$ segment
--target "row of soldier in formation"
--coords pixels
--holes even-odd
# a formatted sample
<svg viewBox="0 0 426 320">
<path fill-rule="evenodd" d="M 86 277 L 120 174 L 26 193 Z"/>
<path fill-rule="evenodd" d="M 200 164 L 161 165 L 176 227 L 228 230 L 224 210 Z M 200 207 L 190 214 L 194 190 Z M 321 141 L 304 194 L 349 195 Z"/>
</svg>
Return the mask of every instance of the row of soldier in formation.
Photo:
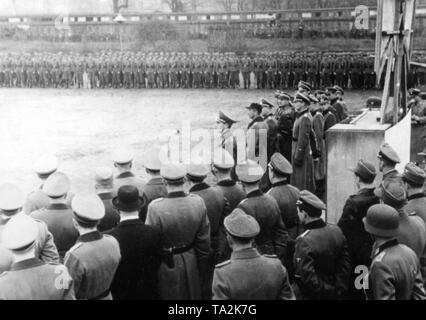
<svg viewBox="0 0 426 320">
<path fill-rule="evenodd" d="M 426 277 L 426 216 L 425 171 L 412 163 L 407 164 L 401 176 L 394 167 L 400 161 L 398 154 L 385 142 L 378 153 L 383 180 L 379 186 L 375 184 L 377 172 L 371 160 L 361 159 L 353 170 L 358 192 L 348 198 L 338 225 L 329 225 L 322 218 L 326 205 L 310 191 L 301 190 L 290 184 L 293 167 L 281 153 L 273 153 L 266 171 L 252 160 L 236 165 L 232 155 L 222 148 L 215 153 L 210 165 L 198 163 L 162 163 L 157 149 L 149 151 L 144 166 L 150 178 L 148 183 L 132 172 L 133 155 L 127 150 L 115 152 L 113 158 L 117 176 L 111 167 L 97 168 L 94 181 L 96 193 L 70 193 L 71 181 L 65 173 L 58 171 L 58 158 L 45 157 L 36 163 L 36 172 L 42 181 L 41 186 L 27 196 L 16 185 L 8 183 L 0 185 L 0 283 L 0 299 L 83 299 L 96 300 L 213 299 L 217 300 L 306 299 L 409 299 L 426 300 L 424 281 Z M 272 184 L 265 194 L 261 189 L 260 180 L 267 174 Z M 205 182 L 211 172 L 214 177 L 215 185 Z M 238 183 L 231 177 L 234 168 Z"/>
<path fill-rule="evenodd" d="M 321 114 L 316 106 L 319 102 L 333 117 L 346 112 L 342 101 L 336 97 L 344 92 L 340 87 L 329 88 L 328 92 L 317 92 L 318 101 L 309 91 L 308 83 L 301 83 L 294 98 L 277 91 L 280 104 L 277 113 L 266 99 L 247 108 L 251 120 L 248 135 L 270 128 L 274 114 L 279 123 L 291 114 L 296 115 L 291 135 L 290 155 L 283 155 L 288 149 L 268 154 L 268 164 L 266 169 L 251 160 L 236 164 L 235 154 L 225 151 L 215 153 L 210 165 L 192 163 L 188 165 L 163 163 L 157 149 L 148 152 L 144 165 L 149 181 L 145 181 L 132 172 L 133 156 L 130 151 L 119 151 L 112 156 L 117 175 L 108 167 L 97 169 L 94 182 L 97 195 L 86 193 L 70 194 L 71 183 L 67 175 L 58 170 L 58 160 L 53 157 L 42 158 L 36 165 L 36 172 L 42 181 L 40 188 L 26 197 L 18 187 L 10 184 L 0 185 L 0 270 L 5 271 L 0 277 L 0 299 L 13 299 L 270 299 L 426 299 L 423 282 L 426 277 L 426 226 L 425 171 L 412 163 L 408 164 L 402 177 L 394 168 L 401 160 L 388 143 L 381 146 L 378 155 L 383 181 L 379 186 L 374 183 L 377 173 L 371 159 L 361 159 L 353 170 L 358 192 L 347 200 L 338 226 L 330 226 L 321 218 L 327 205 L 314 193 L 320 193 L 316 183 L 313 157 L 321 157 L 322 153 L 309 140 L 315 141 L 312 125 L 312 113 Z M 220 111 L 217 123 L 222 133 L 222 146 L 233 142 L 231 128 L 236 121 Z M 358 273 L 363 269 L 370 272 L 368 278 Z M 210 172 L 215 178 L 209 183 Z M 426 158 L 426 150 L 420 154 Z"/>
<path fill-rule="evenodd" d="M 290 53 L 280 52 L 237 55 L 233 53 L 156 53 L 103 51 L 94 54 L 84 55 L 76 53 L 38 53 L 34 54 L 10 53 L 0 55 L 0 87 L 79 88 L 219 88 L 242 88 L 275 89 L 294 88 L 300 80 L 307 81 L 315 88 L 337 85 L 343 88 L 372 89 L 376 87 L 376 78 L 374 70 L 374 57 L 369 53 Z M 412 86 L 416 86 L 416 72 L 413 68 L 408 76 Z"/>
</svg>

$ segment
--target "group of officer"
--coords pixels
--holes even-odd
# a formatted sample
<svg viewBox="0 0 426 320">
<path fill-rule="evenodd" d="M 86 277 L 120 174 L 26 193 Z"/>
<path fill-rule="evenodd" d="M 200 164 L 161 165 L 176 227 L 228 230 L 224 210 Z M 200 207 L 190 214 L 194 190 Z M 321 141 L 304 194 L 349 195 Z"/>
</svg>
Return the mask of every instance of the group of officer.
<svg viewBox="0 0 426 320">
<path fill-rule="evenodd" d="M 342 53 L 330 52 L 260 52 L 253 54 L 217 53 L 147 52 L 133 52 L 101 51 L 84 55 L 79 53 L 54 53 L 46 52 L 26 54 L 21 52 L 15 53 L 4 53 L 0 55 L 0 87 L 51 88 L 135 88 L 224 88 L 289 89 L 293 89 L 301 80 L 310 83 L 313 88 L 319 88 L 336 85 L 346 89 L 376 89 L 376 76 L 374 70 L 374 58 L 371 53 L 347 52 Z M 414 67 L 408 76 L 411 87 L 415 87 L 420 80 Z M 424 62 L 424 55 L 418 55 L 415 61 Z"/>
</svg>

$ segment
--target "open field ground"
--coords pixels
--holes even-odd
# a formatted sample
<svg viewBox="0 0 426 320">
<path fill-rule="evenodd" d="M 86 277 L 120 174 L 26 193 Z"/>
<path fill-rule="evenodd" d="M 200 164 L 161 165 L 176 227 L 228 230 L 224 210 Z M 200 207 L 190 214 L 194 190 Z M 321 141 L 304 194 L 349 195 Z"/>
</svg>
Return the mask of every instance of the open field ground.
<svg viewBox="0 0 426 320">
<path fill-rule="evenodd" d="M 218 110 L 221 109 L 240 122 L 237 127 L 246 127 L 249 121 L 244 106 L 263 97 L 274 100 L 272 91 L 216 90 L 103 90 L 96 91 L 80 90 L 0 89 L 0 144 L 1 148 L 0 163 L 0 181 L 10 181 L 19 183 L 28 193 L 38 182 L 33 172 L 34 162 L 44 153 L 55 153 L 61 160 L 60 170 L 66 172 L 72 180 L 74 189 L 87 189 L 92 187 L 93 171 L 98 166 L 111 165 L 111 153 L 117 146 L 129 146 L 135 150 L 135 171 L 143 176 L 142 163 L 145 151 L 159 141 L 159 134 L 164 130 L 181 128 L 184 121 L 190 121 L 191 129 L 214 128 Z M 348 92 L 346 98 L 348 106 L 351 110 L 357 110 L 363 107 L 367 97 L 380 94 L 377 92 Z"/>
</svg>

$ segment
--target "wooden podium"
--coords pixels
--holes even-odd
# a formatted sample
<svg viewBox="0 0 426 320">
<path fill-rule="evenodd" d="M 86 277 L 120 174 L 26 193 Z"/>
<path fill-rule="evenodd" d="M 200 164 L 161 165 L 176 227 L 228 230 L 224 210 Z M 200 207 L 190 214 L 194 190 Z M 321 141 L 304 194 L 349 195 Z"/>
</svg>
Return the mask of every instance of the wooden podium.
<svg viewBox="0 0 426 320">
<path fill-rule="evenodd" d="M 351 122 L 351 124 L 339 124 L 331 128 L 327 133 L 327 206 L 326 219 L 328 223 L 336 224 L 341 216 L 344 204 L 350 195 L 356 192 L 355 180 L 354 173 L 348 169 L 354 168 L 360 159 L 368 160 L 374 163 L 378 172 L 379 161 L 377 157 L 380 145 L 385 141 L 389 143 L 398 153 L 403 162 L 396 168 L 401 172 L 410 159 L 411 119 L 411 113 L 409 112 L 404 119 L 393 126 L 390 124 L 381 124 L 378 120 L 380 117 L 380 110 L 365 110 L 362 114 Z M 380 183 L 382 177 L 379 173 L 376 179 L 376 186 Z"/>
</svg>

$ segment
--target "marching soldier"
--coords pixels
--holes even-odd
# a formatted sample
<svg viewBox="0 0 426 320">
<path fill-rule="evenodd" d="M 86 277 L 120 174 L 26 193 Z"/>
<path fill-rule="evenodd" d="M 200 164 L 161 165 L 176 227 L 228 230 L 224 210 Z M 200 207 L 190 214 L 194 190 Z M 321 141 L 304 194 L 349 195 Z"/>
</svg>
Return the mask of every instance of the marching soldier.
<svg viewBox="0 0 426 320">
<path fill-rule="evenodd" d="M 100 198 L 96 195 L 89 195 L 77 194 L 72 201 L 73 219 L 74 225 L 80 235 L 76 244 L 65 254 L 64 264 L 68 269 L 73 280 L 76 298 L 82 300 L 112 300 L 110 289 L 111 284 L 121 259 L 120 248 L 116 239 L 108 235 L 102 235 L 97 229 L 97 225 L 101 221 L 105 214 L 105 208 Z"/>
<path fill-rule="evenodd" d="M 184 193 L 184 182 L 186 171 L 183 165 L 168 164 L 162 167 L 161 174 L 166 183 L 168 194 L 165 198 L 161 198 L 154 201 L 149 205 L 146 222 L 147 225 L 157 226 L 161 229 L 163 248 L 163 262 L 160 267 L 159 274 L 159 290 L 161 298 L 167 300 L 172 299 L 176 300 L 201 299 L 201 276 L 206 272 L 208 260 L 210 253 L 210 225 L 207 215 L 207 211 L 203 199 L 196 195 Z"/>
<path fill-rule="evenodd" d="M 12 184 L 6 183 L 0 186 L 0 236 L 2 235 L 3 229 L 8 223 L 12 217 L 24 215 L 23 208 L 25 201 L 25 197 L 22 191 L 16 186 Z M 39 220 L 35 220 L 38 228 L 36 252 L 36 257 L 47 263 L 59 264 L 59 255 L 52 236 L 45 223 Z M 10 261 L 10 255 L 0 256 L 0 266 L 4 266 L 8 264 L 4 262 Z M 0 247 L 2 246 L 0 242 Z"/>
<path fill-rule="evenodd" d="M 29 217 L 24 215 L 17 215 L 10 219 L 10 220 L 4 228 L 2 236 L 2 242 L 6 249 L 10 250 L 14 261 L 10 271 L 7 271 L 0 275 L 0 300 L 75 300 L 73 285 L 73 280 L 70 276 L 67 269 L 63 265 L 46 263 L 40 260 L 36 252 L 38 244 L 37 241 L 39 232 L 39 228 L 36 221 Z"/>
<path fill-rule="evenodd" d="M 43 186 L 43 192 L 49 197 L 50 203 L 46 208 L 40 209 L 31 213 L 32 218 L 42 221 L 47 225 L 48 229 L 52 234 L 54 241 L 59 253 L 60 258 L 63 259 L 65 254 L 75 243 L 78 237 L 78 231 L 74 228 L 72 220 L 73 217 L 71 208 L 67 204 L 67 195 L 70 189 L 70 180 L 66 175 L 60 172 L 55 172 L 46 180 Z"/>
<path fill-rule="evenodd" d="M 293 133 L 292 156 L 293 171 L 292 180 L 292 184 L 300 190 L 307 189 L 314 193 L 315 189 L 314 173 L 313 160 L 313 156 L 311 146 L 312 118 L 308 108 L 311 102 L 309 98 L 304 94 L 298 93 L 295 98 L 294 102 L 297 118 L 294 124 Z"/>
<path fill-rule="evenodd" d="M 423 283 L 419 260 L 415 253 L 408 247 L 402 244 L 397 240 L 398 234 L 398 227 L 400 223 L 398 212 L 390 206 L 380 204 L 372 206 L 368 211 L 367 215 L 364 219 L 365 230 L 373 237 L 375 241 L 372 252 L 373 256 L 373 260 L 369 269 L 368 279 L 369 283 L 369 290 L 367 290 L 367 298 L 375 300 L 426 300 L 426 295 Z"/>
<path fill-rule="evenodd" d="M 426 195 L 424 192 L 424 187 L 426 180 L 426 175 L 425 171 L 414 164 L 410 163 L 406 165 L 402 178 L 405 188 L 407 192 L 407 197 L 408 203 L 404 208 L 406 212 L 415 212 L 426 224 Z"/>
<path fill-rule="evenodd" d="M 261 230 L 255 241 L 259 251 L 263 254 L 275 254 L 281 259 L 285 258 L 288 240 L 288 233 L 282 219 L 280 209 L 276 200 L 272 197 L 263 193 L 260 189 L 259 183 L 264 174 L 264 172 L 261 166 L 249 160 L 249 163 L 238 165 L 236 169 L 237 174 L 242 184 L 244 190 L 247 194 L 247 198 L 242 201 L 237 207 L 256 219 L 260 225 Z"/>
<path fill-rule="evenodd" d="M 336 226 L 328 225 L 320 218 L 326 207 L 324 203 L 314 195 L 308 191 L 305 190 L 300 192 L 300 199 L 298 206 L 300 217 L 306 231 L 296 239 L 296 244 L 294 257 L 295 275 L 295 282 L 302 298 L 314 300 L 329 300 L 342 299 L 348 288 L 351 269 L 346 240 L 341 230 Z"/>
<path fill-rule="evenodd" d="M 114 197 L 114 183 L 113 170 L 108 167 L 101 167 L 96 169 L 95 174 L 95 189 L 96 193 L 103 203 L 105 208 L 105 215 L 99 223 L 98 226 L 98 231 L 103 232 L 109 230 L 113 228 L 119 223 L 120 219 L 119 215 L 113 206 L 112 201 Z"/>
<path fill-rule="evenodd" d="M 146 182 L 142 179 L 133 174 L 132 170 L 133 162 L 133 154 L 131 151 L 124 149 L 117 149 L 113 154 L 112 158 L 114 163 L 114 167 L 118 170 L 118 174 L 115 178 L 115 184 L 114 186 L 115 194 L 121 186 L 128 185 L 132 185 L 138 188 L 140 194 L 143 194 L 144 187 Z"/>
<path fill-rule="evenodd" d="M 261 255 L 254 246 L 254 239 L 260 232 L 260 226 L 256 220 L 239 209 L 235 209 L 225 220 L 224 224 L 227 232 L 227 240 L 232 249 L 232 254 L 231 259 L 216 266 L 213 283 L 213 300 L 295 300 L 294 294 L 289 282 L 287 271 L 282 265 L 279 259 L 273 255 Z"/>
<path fill-rule="evenodd" d="M 383 143 L 380 147 L 378 155 L 379 163 L 379 168 L 383 175 L 383 182 L 388 182 L 392 180 L 401 180 L 401 177 L 399 173 L 396 169 L 396 165 L 400 163 L 401 161 L 396 151 L 387 143 Z"/>
<path fill-rule="evenodd" d="M 349 197 L 344 206 L 342 215 L 338 224 L 347 240 L 352 269 L 351 276 L 351 280 L 348 292 L 347 299 L 360 300 L 365 299 L 364 292 L 355 288 L 355 279 L 357 275 L 355 272 L 356 267 L 362 265 L 369 266 L 371 262 L 371 256 L 373 241 L 370 236 L 365 230 L 362 220 L 366 215 L 369 208 L 374 205 L 379 203 L 379 199 L 374 193 L 374 183 L 376 176 L 376 171 L 374 165 L 369 161 L 360 159 L 355 168 L 350 170 L 354 171 L 356 185 L 358 190 L 357 193 Z"/>
<path fill-rule="evenodd" d="M 382 202 L 394 208 L 399 214 L 399 227 L 396 236 L 400 244 L 404 244 L 411 248 L 416 254 L 420 260 L 420 264 L 422 269 L 422 274 L 424 278 L 426 275 L 426 229 L 425 222 L 413 212 L 407 212 L 404 207 L 407 201 L 407 197 L 406 192 L 402 183 L 400 180 L 391 180 L 389 181 L 385 181 L 374 191 L 376 196 L 380 198 Z"/>
</svg>

